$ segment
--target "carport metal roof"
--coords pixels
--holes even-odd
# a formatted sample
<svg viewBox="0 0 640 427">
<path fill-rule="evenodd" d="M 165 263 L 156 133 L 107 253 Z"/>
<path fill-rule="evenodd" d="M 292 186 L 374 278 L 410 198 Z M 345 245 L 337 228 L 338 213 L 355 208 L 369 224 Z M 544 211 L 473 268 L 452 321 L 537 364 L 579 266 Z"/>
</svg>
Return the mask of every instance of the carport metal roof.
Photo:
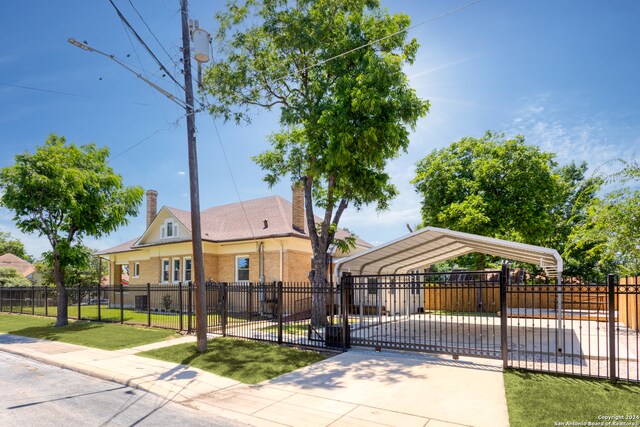
<svg viewBox="0 0 640 427">
<path fill-rule="evenodd" d="M 398 274 L 471 253 L 475 252 L 517 261 L 538 265 L 550 273 L 561 273 L 563 269 L 563 262 L 558 252 L 554 249 L 547 248 L 434 227 L 426 227 L 405 236 L 348 258 L 336 262 L 336 276 L 340 276 L 341 272 L 348 271 L 355 275 L 370 274 Z"/>
</svg>

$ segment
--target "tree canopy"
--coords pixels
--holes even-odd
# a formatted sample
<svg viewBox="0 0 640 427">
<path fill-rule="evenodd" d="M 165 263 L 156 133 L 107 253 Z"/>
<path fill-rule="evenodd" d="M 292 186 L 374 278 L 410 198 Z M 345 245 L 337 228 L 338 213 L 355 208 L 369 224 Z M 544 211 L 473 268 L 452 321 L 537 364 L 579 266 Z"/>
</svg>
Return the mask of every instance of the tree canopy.
<svg viewBox="0 0 640 427">
<path fill-rule="evenodd" d="M 15 156 L 15 164 L 0 170 L 0 186 L 3 191 L 1 200 L 3 205 L 14 212 L 14 220 L 18 229 L 26 233 L 36 233 L 47 238 L 52 248 L 51 255 L 54 280 L 58 296 L 57 326 L 67 325 L 67 294 L 65 288 L 65 267 L 77 265 L 83 260 L 81 241 L 86 236 L 101 237 L 113 231 L 119 226 L 128 222 L 127 216 L 135 215 L 142 200 L 143 190 L 139 187 L 124 187 L 121 176 L 115 173 L 107 164 L 109 148 L 99 148 L 94 143 L 80 146 L 66 143 L 65 138 L 52 134 L 47 139 L 44 145 L 36 148 L 34 153 L 26 152 Z"/>
<path fill-rule="evenodd" d="M 612 191 L 601 198 L 594 198 L 587 206 L 583 222 L 573 230 L 569 237 L 569 247 L 585 252 L 590 259 L 602 269 L 606 269 L 611 273 L 615 268 L 619 273 L 636 275 L 640 273 L 640 206 L 640 190 L 634 190 L 629 184 L 637 182 L 640 178 L 640 168 L 637 162 L 621 161 L 625 166 L 621 171 L 607 176 L 604 180 L 623 186 Z"/>
<path fill-rule="evenodd" d="M 348 205 L 357 207 L 374 202 L 378 209 L 385 209 L 397 192 L 385 170 L 386 163 L 408 148 L 410 130 L 428 111 L 429 103 L 416 95 L 403 71 L 403 66 L 414 61 L 418 45 L 415 39 L 408 40 L 406 31 L 411 20 L 406 14 L 390 14 L 381 9 L 378 0 L 302 0 L 294 3 L 284 0 L 229 1 L 227 11 L 216 14 L 221 26 L 216 36 L 221 45 L 220 60 L 213 62 L 204 79 L 204 88 L 216 98 L 210 112 L 227 120 L 249 121 L 253 108 L 280 108 L 280 130 L 270 136 L 271 148 L 254 159 L 266 172 L 265 181 L 272 186 L 287 175 L 294 184 L 304 187 L 307 224 L 313 251 L 314 286 L 325 286 L 328 259 L 326 253 L 333 240 L 341 215 Z M 315 222 L 314 205 L 322 209 L 320 225 Z M 311 321 L 318 323 L 317 315 Z"/>
<path fill-rule="evenodd" d="M 10 253 L 20 258 L 29 262 L 34 262 L 31 256 L 27 254 L 23 243 L 19 239 L 15 238 L 9 233 L 0 231 L 0 255 Z"/>
<path fill-rule="evenodd" d="M 0 267 L 0 287 L 14 287 L 29 286 L 31 285 L 31 281 L 20 274 L 15 268 L 9 267 Z"/>
<path fill-rule="evenodd" d="M 542 244 L 550 238 L 554 229 L 554 214 L 560 197 L 565 188 L 559 175 L 554 173 L 554 154 L 541 151 L 538 147 L 526 145 L 523 135 L 508 139 L 502 134 L 487 132 L 482 138 L 466 137 L 441 150 L 435 150 L 418 162 L 415 178 L 412 182 L 423 199 L 421 210 L 424 225 L 437 226 L 470 233 L 534 244 Z"/>
</svg>

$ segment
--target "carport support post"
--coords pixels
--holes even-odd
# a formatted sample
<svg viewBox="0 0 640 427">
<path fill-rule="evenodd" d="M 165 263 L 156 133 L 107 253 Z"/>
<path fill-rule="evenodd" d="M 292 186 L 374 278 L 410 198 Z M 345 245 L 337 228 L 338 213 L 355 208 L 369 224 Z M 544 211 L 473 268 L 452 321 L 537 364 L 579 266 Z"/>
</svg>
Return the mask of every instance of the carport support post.
<svg viewBox="0 0 640 427">
<path fill-rule="evenodd" d="M 501 330 L 501 352 L 503 363 L 503 368 L 508 369 L 508 356 L 507 317 L 507 287 L 509 272 L 508 263 L 503 263 L 500 278 L 500 310 L 501 318 L 500 322 Z"/>
<path fill-rule="evenodd" d="M 608 296 L 608 308 L 609 314 L 608 322 L 609 342 L 609 364 L 610 372 L 609 374 L 611 382 L 616 382 L 616 370 L 615 327 L 616 329 L 615 320 L 615 302 L 616 280 L 616 276 L 613 274 L 607 274 Z"/>
</svg>

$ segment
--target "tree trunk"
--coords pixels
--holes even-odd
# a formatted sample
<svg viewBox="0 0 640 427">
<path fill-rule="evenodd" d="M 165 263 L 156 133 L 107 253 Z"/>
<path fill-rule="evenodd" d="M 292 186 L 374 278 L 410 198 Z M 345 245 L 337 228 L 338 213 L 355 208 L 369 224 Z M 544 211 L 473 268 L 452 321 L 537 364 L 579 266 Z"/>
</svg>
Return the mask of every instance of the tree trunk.
<svg viewBox="0 0 640 427">
<path fill-rule="evenodd" d="M 57 310 L 56 327 L 68 325 L 68 296 L 67 291 L 64 285 L 64 274 L 61 266 L 59 253 L 55 253 L 54 258 L 54 265 L 53 276 L 56 292 L 57 290 Z"/>
<path fill-rule="evenodd" d="M 314 276 L 311 280 L 312 294 L 312 301 L 311 324 L 314 327 L 321 327 L 327 325 L 326 304 L 326 300 L 328 287 L 327 276 L 328 262 L 326 254 L 320 254 L 320 256 L 314 256 L 312 263 L 312 267 L 315 272 Z"/>
</svg>

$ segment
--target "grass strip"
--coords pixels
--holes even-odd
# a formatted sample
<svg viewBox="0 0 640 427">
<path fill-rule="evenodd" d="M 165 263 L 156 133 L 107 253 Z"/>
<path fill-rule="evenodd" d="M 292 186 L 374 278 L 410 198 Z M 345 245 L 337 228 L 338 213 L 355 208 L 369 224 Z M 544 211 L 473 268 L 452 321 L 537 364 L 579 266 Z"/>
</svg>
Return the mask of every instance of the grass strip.
<svg viewBox="0 0 640 427">
<path fill-rule="evenodd" d="M 80 321 L 70 321 L 70 325 L 63 327 L 54 327 L 55 319 L 25 315 L 15 315 L 0 313 L 0 332 L 29 337 L 45 339 L 107 350 L 114 350 L 139 346 L 180 336 L 173 331 L 160 329 L 144 328 L 122 325 Z"/>
<path fill-rule="evenodd" d="M 547 426 L 562 425 L 588 425 L 588 423 L 606 423 L 615 420 L 612 418 L 606 419 L 602 417 L 617 416 L 624 417 L 616 421 L 636 423 L 631 425 L 637 425 L 640 421 L 640 385 L 625 383 L 613 384 L 605 380 L 590 379 L 520 371 L 506 371 L 504 375 L 506 396 L 511 427 Z"/>
<path fill-rule="evenodd" d="M 200 354 L 194 344 L 182 344 L 139 353 L 137 355 L 191 366 L 248 384 L 255 384 L 284 374 L 303 367 L 324 360 L 326 356 L 314 351 L 303 350 L 264 343 L 230 338 L 217 338 L 208 341 L 208 351 Z"/>
</svg>

